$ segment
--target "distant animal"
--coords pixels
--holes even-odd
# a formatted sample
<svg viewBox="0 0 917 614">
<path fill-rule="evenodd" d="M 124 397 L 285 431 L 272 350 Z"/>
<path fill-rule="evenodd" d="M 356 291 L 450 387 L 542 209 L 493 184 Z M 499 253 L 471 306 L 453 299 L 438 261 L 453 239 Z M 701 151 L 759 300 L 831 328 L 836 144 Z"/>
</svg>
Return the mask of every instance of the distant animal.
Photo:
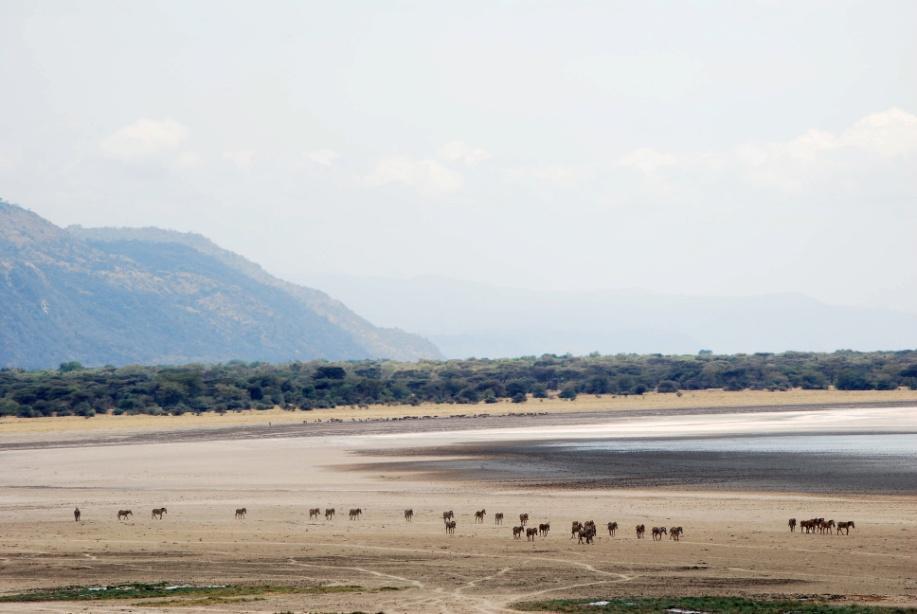
<svg viewBox="0 0 917 614">
<path fill-rule="evenodd" d="M 324 511 L 325 518 L 326 520 L 330 520 L 334 518 L 336 511 L 335 513 L 335 508 L 326 508 Z"/>
<path fill-rule="evenodd" d="M 133 515 L 131 510 L 119 510 L 117 514 L 118 521 L 122 520 L 126 520 Z"/>
<path fill-rule="evenodd" d="M 316 518 L 318 518 L 321 514 L 321 508 L 310 508 L 309 511 L 309 518 L 310 520 Z"/>
<path fill-rule="evenodd" d="M 239 508 L 235 510 L 235 518 L 238 519 L 243 519 L 246 517 L 247 513 L 247 509 L 245 508 Z"/>
<path fill-rule="evenodd" d="M 152 510 L 151 516 L 153 519 L 157 519 L 161 520 L 164 514 L 167 514 L 167 510 L 164 506 L 163 508 L 156 508 Z"/>
<path fill-rule="evenodd" d="M 586 523 L 580 530 L 577 535 L 578 539 L 578 543 L 592 544 L 596 533 L 595 525 Z"/>
<path fill-rule="evenodd" d="M 608 522 L 607 524 L 607 528 L 609 535 L 610 536 L 614 536 L 618 527 L 618 523 L 616 522 Z"/>
<path fill-rule="evenodd" d="M 494 519 L 495 525 L 502 525 L 504 517 L 503 513 L 498 512 L 494 515 Z"/>
<path fill-rule="evenodd" d="M 539 534 L 543 537 L 547 537 L 550 531 L 550 523 L 541 523 L 538 527 Z"/>
<path fill-rule="evenodd" d="M 854 521 L 842 521 L 837 523 L 837 529 L 836 534 L 839 535 L 843 529 L 845 535 L 849 535 L 849 530 L 856 527 Z"/>
<path fill-rule="evenodd" d="M 414 515 L 413 509 L 408 509 L 404 510 L 404 517 L 405 521 L 410 522 L 412 522 Z"/>
<path fill-rule="evenodd" d="M 582 523 L 578 521 L 573 521 L 571 527 L 571 539 L 576 538 L 579 532 L 582 528 Z"/>
<path fill-rule="evenodd" d="M 521 539 L 521 537 L 524 531 L 525 531 L 525 527 L 521 526 L 515 526 L 512 530 L 514 539 Z"/>
<path fill-rule="evenodd" d="M 362 514 L 362 509 L 360 508 L 354 508 L 350 509 L 348 514 L 349 518 L 349 520 L 354 520 L 359 518 Z"/>
<path fill-rule="evenodd" d="M 529 514 L 527 513 L 523 513 L 519 515 L 520 524 L 525 527 L 529 519 Z"/>
<path fill-rule="evenodd" d="M 450 520 L 445 523 L 445 527 L 446 533 L 450 535 L 454 534 L 457 522 L 454 520 Z"/>
<path fill-rule="evenodd" d="M 813 531 L 822 534 L 830 533 L 835 523 L 832 519 L 827 521 L 823 518 L 816 518 L 812 519 L 814 524 Z"/>
<path fill-rule="evenodd" d="M 538 534 L 538 529 L 534 528 L 526 528 L 525 532 L 527 540 L 533 541 L 534 543 L 535 539 L 535 538 Z"/>
<path fill-rule="evenodd" d="M 444 523 L 445 522 L 454 518 L 454 512 L 451 510 L 447 511 L 444 511 L 442 516 L 443 516 Z"/>
<path fill-rule="evenodd" d="M 640 524 L 636 526 L 636 535 L 637 539 L 643 539 L 645 536 L 646 529 L 644 524 Z"/>
<path fill-rule="evenodd" d="M 683 535 L 684 531 L 682 527 L 678 526 L 679 527 L 671 527 L 669 530 L 669 538 L 675 541 L 679 541 L 681 536 Z"/>
<path fill-rule="evenodd" d="M 795 532 L 795 529 L 797 525 L 797 520 L 794 518 L 790 518 L 788 521 L 788 525 L 789 529 L 791 532 Z"/>
<path fill-rule="evenodd" d="M 78 507 L 76 507 L 73 512 L 74 516 L 74 520 L 79 523 L 81 516 L 81 512 Z"/>
<path fill-rule="evenodd" d="M 475 512 L 474 517 L 474 522 L 477 523 L 483 523 L 486 513 L 486 509 L 482 509 L 480 510 Z"/>
<path fill-rule="evenodd" d="M 667 529 L 664 527 L 652 527 L 652 537 L 654 541 L 662 540 L 663 536 L 667 534 Z"/>
</svg>

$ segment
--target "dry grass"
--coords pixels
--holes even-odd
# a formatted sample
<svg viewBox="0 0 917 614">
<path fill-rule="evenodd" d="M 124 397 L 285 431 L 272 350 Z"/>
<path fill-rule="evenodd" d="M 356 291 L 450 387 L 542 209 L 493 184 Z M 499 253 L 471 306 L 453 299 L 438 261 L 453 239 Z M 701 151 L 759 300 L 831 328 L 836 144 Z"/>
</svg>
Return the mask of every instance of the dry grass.
<svg viewBox="0 0 917 614">
<path fill-rule="evenodd" d="M 583 395 L 573 401 L 557 399 L 531 399 L 523 404 L 514 404 L 507 400 L 492 404 L 462 405 L 458 404 L 376 405 L 362 408 L 351 406 L 309 411 L 287 411 L 277 408 L 270 410 L 249 410 L 219 414 L 211 412 L 176 416 L 129 415 L 98 415 L 92 418 L 70 416 L 46 418 L 0 418 L 0 435 L 76 432 L 133 431 L 157 431 L 190 428 L 208 428 L 327 421 L 331 419 L 349 420 L 353 419 L 374 420 L 411 416 L 438 416 L 443 417 L 465 414 L 503 415 L 512 412 L 547 412 L 551 413 L 600 412 L 647 409 L 681 409 L 768 406 L 791 406 L 887 402 L 917 402 L 917 391 L 904 389 L 889 391 L 795 390 L 779 392 L 746 390 L 735 392 L 716 390 L 686 391 L 682 395 L 650 393 L 641 396 Z"/>
</svg>

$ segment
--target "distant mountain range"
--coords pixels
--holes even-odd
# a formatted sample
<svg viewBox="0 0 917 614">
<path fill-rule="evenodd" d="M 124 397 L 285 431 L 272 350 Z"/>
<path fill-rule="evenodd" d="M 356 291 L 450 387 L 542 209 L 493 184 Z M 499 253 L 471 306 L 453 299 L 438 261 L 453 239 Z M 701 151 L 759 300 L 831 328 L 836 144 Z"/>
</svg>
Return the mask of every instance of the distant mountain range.
<svg viewBox="0 0 917 614">
<path fill-rule="evenodd" d="M 720 353 L 752 353 L 756 352 L 913 349 L 917 346 L 917 315 L 887 310 L 829 305 L 800 294 L 776 294 L 742 297 L 709 297 L 656 294 L 640 290 L 575 292 L 515 289 L 435 277 L 404 279 L 310 275 L 307 279 L 321 286 L 376 322 L 391 326 L 406 326 L 432 340 L 448 358 L 505 357 L 550 353 L 583 355 L 595 351 L 605 354 L 626 353 L 694 353 L 705 348 Z"/>
<path fill-rule="evenodd" d="M 343 303 L 318 290 L 280 280 L 239 255 L 223 249 L 202 236 L 152 228 L 133 229 L 58 227 L 26 209 L 0 201 L 0 367 L 44 368 L 75 360 L 87 365 L 168 364 L 233 360 L 262 361 L 386 358 L 409 360 L 432 358 L 505 357 L 551 353 L 693 353 L 706 348 L 720 353 L 900 349 L 917 347 L 917 314 L 829 305 L 796 293 L 747 297 L 701 297 L 613 291 L 571 292 L 514 289 L 433 277 L 400 280 L 366 277 L 312 276 L 307 281 L 342 299 Z"/>
<path fill-rule="evenodd" d="M 245 258 L 223 249 L 201 236 L 157 229 L 61 228 L 21 207 L 0 201 L 0 367 L 44 368 L 75 360 L 87 365 L 147 363 L 164 364 L 225 361 L 235 359 L 268 361 L 383 358 L 406 360 L 441 357 L 438 350 L 430 341 L 395 328 L 378 328 L 325 293 L 279 280 Z"/>
</svg>

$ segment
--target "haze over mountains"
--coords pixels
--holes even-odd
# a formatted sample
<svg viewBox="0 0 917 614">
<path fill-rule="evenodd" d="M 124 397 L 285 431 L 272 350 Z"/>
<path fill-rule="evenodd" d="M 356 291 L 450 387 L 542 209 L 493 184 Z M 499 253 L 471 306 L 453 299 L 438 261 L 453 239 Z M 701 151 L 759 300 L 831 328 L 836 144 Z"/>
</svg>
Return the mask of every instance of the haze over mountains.
<svg viewBox="0 0 917 614">
<path fill-rule="evenodd" d="M 917 347 L 917 315 L 884 309 L 871 309 L 829 305 L 800 294 L 778 294 L 742 297 L 707 297 L 655 294 L 638 290 L 625 291 L 559 292 L 550 290 L 550 280 L 545 280 L 545 290 L 512 289 L 437 277 L 421 277 L 403 280 L 378 278 L 315 275 L 306 278 L 333 293 L 375 322 L 390 326 L 406 326 L 432 340 L 448 358 L 538 355 L 545 353 L 693 353 L 705 348 L 720 353 L 857 350 L 891 350 Z"/>
<path fill-rule="evenodd" d="M 903 312 L 828 305 L 796 293 L 750 297 L 693 297 L 630 291 L 565 292 L 504 288 L 429 276 L 403 280 L 367 277 L 311 276 L 308 284 L 326 289 L 343 303 L 318 290 L 279 280 L 256 264 L 197 235 L 152 228 L 60 228 L 28 210 L 0 201 L 0 365 L 44 369 L 72 359 L 88 365 L 141 363 L 158 364 L 223 361 L 232 359 L 278 361 L 316 359 L 505 357 L 551 353 L 693 353 L 706 348 L 720 353 L 899 349 L 917 346 L 917 316 Z"/>
<path fill-rule="evenodd" d="M 154 229 L 62 229 L 26 209 L 0 201 L 0 366 L 43 368 L 74 360 L 89 365 L 142 363 L 157 364 L 224 361 L 234 359 L 272 361 L 331 359 L 390 358 L 406 360 L 440 357 L 437 348 L 426 340 L 400 330 L 378 328 L 321 291 L 291 284 L 270 276 L 257 265 L 219 247 L 201 236 Z"/>
</svg>

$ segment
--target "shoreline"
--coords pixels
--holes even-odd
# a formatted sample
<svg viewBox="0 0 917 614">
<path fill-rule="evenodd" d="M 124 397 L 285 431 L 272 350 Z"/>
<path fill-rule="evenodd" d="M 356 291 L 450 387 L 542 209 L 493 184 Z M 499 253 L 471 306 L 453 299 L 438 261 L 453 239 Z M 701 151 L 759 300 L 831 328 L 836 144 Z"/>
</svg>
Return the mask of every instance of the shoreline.
<svg viewBox="0 0 917 614">
<path fill-rule="evenodd" d="M 853 493 L 917 495 L 917 412 L 912 408 L 904 415 L 892 408 L 834 408 L 818 410 L 783 409 L 763 412 L 699 413 L 617 419 L 590 425 L 572 424 L 515 429 L 495 429 L 449 433 L 393 435 L 365 438 L 356 453 L 368 461 L 350 469 L 389 472 L 435 481 L 468 482 L 533 489 L 584 489 L 627 488 L 716 489 L 731 492 L 748 490 L 811 493 Z M 818 439 L 823 437 L 836 439 L 822 443 Z"/>
<path fill-rule="evenodd" d="M 556 398 L 540 399 L 530 398 L 524 403 L 514 403 L 505 399 L 493 404 L 481 403 L 474 404 L 424 403 L 417 405 L 372 405 L 363 407 L 341 406 L 332 409 L 286 410 L 277 407 L 267 410 L 250 409 L 224 412 L 187 413 L 179 415 L 126 414 L 99 414 L 90 418 L 74 416 L 21 418 L 9 416 L 0 417 L 0 436 L 24 433 L 101 430 L 238 426 L 274 423 L 325 423 L 332 420 L 389 420 L 401 418 L 445 417 L 543 413 L 562 414 L 591 412 L 604 413 L 644 410 L 734 409 L 776 407 L 835 406 L 869 404 L 917 404 L 917 390 L 902 389 L 883 391 L 801 390 L 773 391 L 753 390 L 733 391 L 707 389 L 684 392 L 680 394 L 649 392 L 643 395 L 581 395 L 572 401 Z"/>
<path fill-rule="evenodd" d="M 372 419 L 348 422 L 318 423 L 313 422 L 220 426 L 205 428 L 123 430 L 112 432 L 84 431 L 27 433 L 10 436 L 0 432 L 0 452 L 7 450 L 40 449 L 138 444 L 177 443 L 255 439 L 385 437 L 452 438 L 463 435 L 474 437 L 486 433 L 488 437 L 541 430 L 547 433 L 551 428 L 566 429 L 581 429 L 599 428 L 645 418 L 691 417 L 769 414 L 801 414 L 846 409 L 855 410 L 915 408 L 914 402 L 890 402 L 789 406 L 758 406 L 656 410 L 621 410 L 614 412 L 585 412 L 456 416 L 442 416 L 426 418 Z M 883 431 L 882 432 L 908 434 L 915 430 Z M 876 431 L 862 430 L 861 434 L 870 434 Z M 688 438 L 698 435 L 687 434 L 681 436 Z M 524 425 L 519 425 L 522 419 L 528 420 Z"/>
<path fill-rule="evenodd" d="M 205 441 L 227 439 L 423 434 L 561 426 L 585 428 L 600 423 L 656 417 L 737 414 L 741 415 L 786 412 L 814 412 L 837 409 L 901 408 L 917 407 L 917 391 L 899 390 L 861 394 L 834 391 L 746 392 L 701 391 L 688 398 L 655 393 L 639 398 L 599 397 L 570 401 L 550 400 L 545 403 L 470 405 L 372 406 L 367 409 L 341 408 L 321 411 L 253 410 L 224 414 L 207 413 L 176 416 L 128 415 L 103 415 L 92 417 L 0 418 L 0 450 L 122 444 L 161 441 Z"/>
</svg>

